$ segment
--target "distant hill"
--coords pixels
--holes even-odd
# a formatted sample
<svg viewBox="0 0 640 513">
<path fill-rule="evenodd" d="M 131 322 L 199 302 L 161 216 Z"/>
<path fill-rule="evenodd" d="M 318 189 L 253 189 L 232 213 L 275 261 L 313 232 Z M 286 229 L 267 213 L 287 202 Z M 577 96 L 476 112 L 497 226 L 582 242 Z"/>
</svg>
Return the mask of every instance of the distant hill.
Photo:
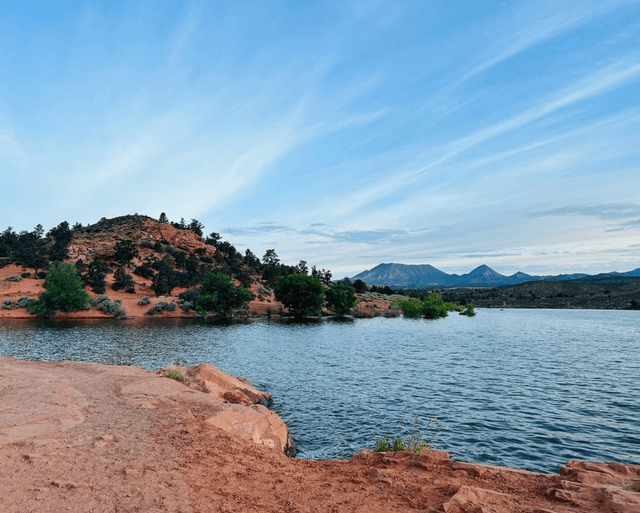
<svg viewBox="0 0 640 513">
<path fill-rule="evenodd" d="M 616 272 L 599 274 L 594 276 L 581 273 L 550 276 L 537 276 L 519 272 L 509 276 L 501 274 L 485 265 L 481 265 L 470 272 L 462 275 L 454 274 L 448 274 L 428 264 L 420 265 L 413 265 L 393 263 L 384 263 L 352 277 L 352 281 L 362 280 L 369 286 L 388 286 L 393 288 L 406 289 L 468 287 L 497 287 L 537 281 L 569 281 L 607 283 L 619 283 L 637 280 L 640 276 L 640 268 L 623 273 Z"/>
</svg>

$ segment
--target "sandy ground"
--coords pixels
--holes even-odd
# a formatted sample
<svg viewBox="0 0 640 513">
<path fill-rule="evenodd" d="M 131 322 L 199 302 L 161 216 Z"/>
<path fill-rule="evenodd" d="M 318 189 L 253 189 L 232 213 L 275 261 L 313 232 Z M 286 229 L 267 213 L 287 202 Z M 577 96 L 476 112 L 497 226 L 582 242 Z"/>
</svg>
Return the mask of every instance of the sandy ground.
<svg viewBox="0 0 640 513">
<path fill-rule="evenodd" d="M 314 461 L 288 458 L 280 451 L 228 434 L 206 422 L 225 406 L 204 392 L 193 390 L 180 383 L 137 368 L 61 362 L 27 362 L 0 357 L 0 510 L 4 513 L 56 511 L 100 512 L 388 512 L 400 512 L 493 513 L 511 512 L 548 513 L 607 511 L 625 513 L 640 511 L 639 468 L 619 465 L 616 471 L 627 473 L 605 489 L 589 487 L 590 495 L 579 491 L 590 480 L 570 469 L 564 477 L 448 461 L 446 453 L 434 451 L 418 455 L 407 453 L 359 453 L 350 461 Z M 597 476 L 614 474 L 610 467 L 598 467 Z"/>
</svg>

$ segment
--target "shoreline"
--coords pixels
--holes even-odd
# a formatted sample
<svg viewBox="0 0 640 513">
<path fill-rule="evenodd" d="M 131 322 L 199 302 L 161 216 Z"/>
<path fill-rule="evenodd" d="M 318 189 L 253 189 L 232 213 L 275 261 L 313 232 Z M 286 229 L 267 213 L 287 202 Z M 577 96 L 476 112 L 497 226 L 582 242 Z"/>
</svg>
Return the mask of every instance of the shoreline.
<svg viewBox="0 0 640 513">
<path fill-rule="evenodd" d="M 157 511 L 372 511 L 425 511 L 455 513 L 475 511 L 539 513 L 602 512 L 630 513 L 640 511 L 640 466 L 615 463 L 568 462 L 557 475 L 449 460 L 447 452 L 428 450 L 419 455 L 407 451 L 380 453 L 362 450 L 347 460 L 307 460 L 285 457 L 282 433 L 276 434 L 279 416 L 256 403 L 268 399 L 244 380 L 228 376 L 207 364 L 179 370 L 187 378 L 184 384 L 162 376 L 168 369 L 151 372 L 137 368 L 66 362 L 33 362 L 0 357 L 0 383 L 4 399 L 0 422 L 0 453 L 6 463 L 1 471 L 0 509 L 7 512 L 70 508 L 76 511 L 150 510 Z"/>
</svg>

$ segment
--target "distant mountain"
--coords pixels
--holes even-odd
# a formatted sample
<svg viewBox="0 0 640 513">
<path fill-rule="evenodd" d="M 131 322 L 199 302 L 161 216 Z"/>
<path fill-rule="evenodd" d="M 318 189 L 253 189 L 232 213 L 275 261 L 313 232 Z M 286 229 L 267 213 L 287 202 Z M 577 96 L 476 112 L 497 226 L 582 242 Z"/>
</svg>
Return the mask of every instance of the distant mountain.
<svg viewBox="0 0 640 513">
<path fill-rule="evenodd" d="M 536 281 L 572 281 L 595 282 L 626 282 L 640 278 L 640 268 L 623 273 L 606 273 L 593 276 L 584 273 L 566 274 L 554 276 L 537 276 L 519 272 L 509 276 L 502 275 L 484 264 L 464 275 L 448 274 L 428 264 L 420 265 L 412 265 L 393 263 L 382 263 L 370 270 L 365 271 L 351 278 L 353 281 L 360 279 L 369 285 L 386 286 L 403 289 L 412 288 L 479 287 L 496 287 Z"/>
</svg>

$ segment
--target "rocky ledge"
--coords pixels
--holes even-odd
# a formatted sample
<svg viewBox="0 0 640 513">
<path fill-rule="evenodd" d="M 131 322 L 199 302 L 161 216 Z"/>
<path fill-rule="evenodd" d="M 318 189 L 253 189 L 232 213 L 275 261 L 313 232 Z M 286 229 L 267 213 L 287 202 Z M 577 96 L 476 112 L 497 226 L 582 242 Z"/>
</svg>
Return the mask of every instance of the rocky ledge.
<svg viewBox="0 0 640 513">
<path fill-rule="evenodd" d="M 640 467 L 613 463 L 569 462 L 558 475 L 539 474 L 520 470 L 450 461 L 448 454 L 440 451 L 386 453 L 360 452 L 347 461 L 313 461 L 286 457 L 291 443 L 285 424 L 263 405 L 271 399 L 244 380 L 226 374 L 205 363 L 191 368 L 161 369 L 154 373 L 131 367 L 62 362 L 29 362 L 0 357 L 0 509 L 3 513 L 54 511 L 112 512 L 116 511 L 227 512 L 348 512 L 543 513 L 596 512 L 621 513 L 640 512 Z"/>
</svg>

